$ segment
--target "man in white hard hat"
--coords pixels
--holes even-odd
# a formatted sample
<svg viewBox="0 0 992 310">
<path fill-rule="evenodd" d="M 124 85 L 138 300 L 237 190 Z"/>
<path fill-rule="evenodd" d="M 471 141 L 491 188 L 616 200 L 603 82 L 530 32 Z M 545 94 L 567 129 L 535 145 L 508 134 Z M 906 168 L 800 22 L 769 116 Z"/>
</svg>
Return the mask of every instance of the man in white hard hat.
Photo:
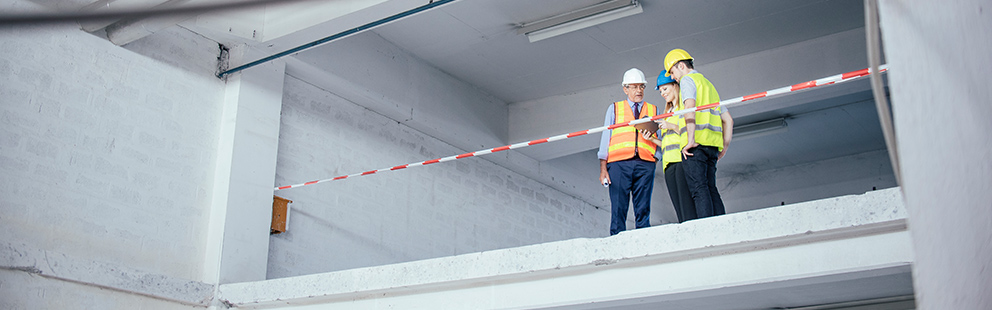
<svg viewBox="0 0 992 310">
<path fill-rule="evenodd" d="M 612 210 L 610 234 L 614 235 L 626 230 L 627 211 L 631 200 L 633 201 L 636 228 L 649 227 L 650 202 L 653 186 L 658 148 L 653 142 L 644 139 L 633 126 L 625 126 L 603 131 L 598 154 L 600 161 L 600 182 L 609 188 Z M 627 99 L 611 104 L 607 110 L 603 126 L 608 126 L 633 120 L 657 115 L 657 108 L 653 105 L 643 101 L 646 80 L 642 71 L 632 68 L 625 72 L 622 83 L 623 92 L 627 95 Z"/>
</svg>

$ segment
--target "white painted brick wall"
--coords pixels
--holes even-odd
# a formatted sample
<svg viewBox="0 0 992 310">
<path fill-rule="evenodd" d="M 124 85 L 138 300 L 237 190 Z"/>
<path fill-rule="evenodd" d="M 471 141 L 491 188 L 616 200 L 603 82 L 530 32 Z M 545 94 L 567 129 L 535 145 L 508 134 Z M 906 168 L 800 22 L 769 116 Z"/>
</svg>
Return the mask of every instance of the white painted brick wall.
<svg viewBox="0 0 992 310">
<path fill-rule="evenodd" d="M 64 253 L 77 259 L 111 263 L 166 276 L 195 280 L 201 276 L 204 236 L 218 126 L 224 83 L 212 75 L 216 68 L 217 44 L 176 26 L 125 47 L 118 47 L 101 38 L 78 30 L 77 26 L 0 27 L 0 241 Z M 19 296 L 37 289 L 42 297 L 0 298 L 25 309 L 52 308 L 64 300 L 85 300 L 77 285 L 61 284 L 57 280 L 34 279 L 25 288 L 6 280 L 1 291 Z M 116 308 L 113 302 L 106 307 L 98 303 L 88 308 Z M 3 271 L 4 278 L 17 272 Z"/>
<path fill-rule="evenodd" d="M 374 93 L 374 99 L 357 103 L 381 114 L 406 124 L 413 128 L 458 147 L 474 149 L 507 145 L 507 124 L 509 111 L 501 100 L 480 90 L 475 86 L 450 75 L 409 53 L 373 32 L 363 32 L 294 56 L 304 62 L 344 78 L 355 91 Z M 350 97 L 338 94 L 346 99 Z"/>
<path fill-rule="evenodd" d="M 277 192 L 281 196 L 293 200 L 289 231 L 271 238 L 268 277 L 277 278 L 460 254 L 580 237 L 600 237 L 608 234 L 609 213 L 498 166 L 481 157 L 461 160 L 354 178 Z M 281 185 L 331 177 L 441 157 L 466 152 L 290 76 L 286 80 L 276 184 Z"/>
</svg>

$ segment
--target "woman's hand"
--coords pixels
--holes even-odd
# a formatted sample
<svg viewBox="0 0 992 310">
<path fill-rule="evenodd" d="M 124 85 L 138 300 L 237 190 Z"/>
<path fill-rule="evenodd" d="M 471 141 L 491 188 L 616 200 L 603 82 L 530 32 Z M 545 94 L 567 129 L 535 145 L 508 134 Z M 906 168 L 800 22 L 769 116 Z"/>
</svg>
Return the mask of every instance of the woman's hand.
<svg viewBox="0 0 992 310">
<path fill-rule="evenodd" d="M 674 124 L 664 120 L 658 120 L 656 121 L 659 125 L 659 130 L 662 132 L 669 130 L 677 131 L 677 125 Z"/>
</svg>

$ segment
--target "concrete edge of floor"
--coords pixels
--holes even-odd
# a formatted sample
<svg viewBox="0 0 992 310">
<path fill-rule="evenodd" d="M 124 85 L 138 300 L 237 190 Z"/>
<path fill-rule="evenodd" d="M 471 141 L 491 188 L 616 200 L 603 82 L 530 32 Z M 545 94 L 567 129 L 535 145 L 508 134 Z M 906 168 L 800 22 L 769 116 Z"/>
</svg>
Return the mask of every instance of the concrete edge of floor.
<svg viewBox="0 0 992 310">
<path fill-rule="evenodd" d="M 856 252 L 849 253 L 851 260 L 826 252 L 836 261 L 821 263 L 825 266 L 799 267 L 783 273 L 719 278 L 716 285 L 782 279 L 804 275 L 809 276 L 910 265 L 912 261 L 906 229 L 906 213 L 899 187 L 856 195 L 851 195 L 727 215 L 624 232 L 612 237 L 593 239 L 583 238 L 388 265 L 261 281 L 221 285 L 218 299 L 236 307 L 261 308 L 368 300 L 383 297 L 396 297 L 443 292 L 590 275 L 607 271 L 619 274 L 643 267 L 668 264 L 667 269 L 683 263 L 791 247 L 797 248 L 812 244 L 826 244 L 840 240 L 868 239 L 855 245 L 864 253 L 871 252 L 875 256 L 863 256 Z M 673 293 L 705 288 L 712 285 L 700 282 L 672 284 L 660 291 L 646 292 L 642 294 Z M 471 306 L 501 308 L 529 307 L 538 305 L 500 300 Z M 559 306 L 584 300 L 580 293 L 550 301 L 539 306 Z M 879 253 L 886 243 L 895 243 L 896 248 L 886 249 L 891 255 Z M 811 253 L 818 251 L 813 248 L 804 250 Z M 605 273 L 587 279 L 602 278 Z M 819 258 L 811 255 L 808 259 L 814 261 Z M 631 292 L 625 298 L 640 294 Z"/>
<path fill-rule="evenodd" d="M 136 269 L 117 263 L 98 261 L 73 256 L 55 251 L 38 249 L 26 244 L 17 244 L 0 242 L 0 269 L 19 271 L 47 278 L 113 290 L 127 294 L 141 295 L 192 306 L 208 306 L 213 297 L 215 285 Z"/>
</svg>

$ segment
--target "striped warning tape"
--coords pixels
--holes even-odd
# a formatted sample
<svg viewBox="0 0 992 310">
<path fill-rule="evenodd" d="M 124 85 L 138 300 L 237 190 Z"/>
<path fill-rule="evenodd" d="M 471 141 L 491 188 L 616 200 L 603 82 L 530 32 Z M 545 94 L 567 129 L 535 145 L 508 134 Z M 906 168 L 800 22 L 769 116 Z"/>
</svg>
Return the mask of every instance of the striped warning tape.
<svg viewBox="0 0 992 310">
<path fill-rule="evenodd" d="M 751 100 L 779 95 L 800 90 L 843 82 L 868 75 L 871 71 L 867 68 L 860 70 L 836 75 L 763 92 L 721 101 L 716 103 L 667 113 L 648 118 L 644 118 L 575 132 L 488 149 L 424 161 L 385 168 L 331 178 L 318 180 L 298 184 L 275 187 L 274 190 L 281 190 L 311 185 L 353 177 L 369 175 L 387 171 L 392 171 L 450 161 L 465 158 L 485 155 L 502 151 L 511 150 L 544 143 L 557 141 L 584 135 L 592 134 L 625 126 L 629 126 L 657 120 L 675 115 L 682 115 L 692 112 L 739 103 Z M 879 72 L 887 72 L 887 65 L 879 66 Z"/>
</svg>

